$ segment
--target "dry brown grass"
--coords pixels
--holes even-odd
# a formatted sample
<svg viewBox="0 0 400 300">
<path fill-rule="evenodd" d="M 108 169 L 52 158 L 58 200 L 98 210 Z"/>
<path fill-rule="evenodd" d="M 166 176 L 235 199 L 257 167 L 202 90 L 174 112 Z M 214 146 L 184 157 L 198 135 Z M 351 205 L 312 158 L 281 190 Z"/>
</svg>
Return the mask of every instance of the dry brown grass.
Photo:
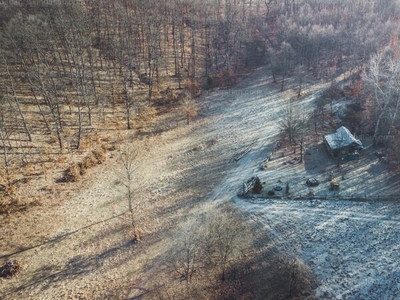
<svg viewBox="0 0 400 300">
<path fill-rule="evenodd" d="M 94 150 L 90 153 L 81 161 L 70 166 L 64 171 L 63 182 L 76 182 L 80 180 L 82 176 L 86 174 L 88 170 L 99 164 L 102 164 L 106 159 L 106 153 L 107 149 L 112 149 L 111 147 L 103 146 Z"/>
<path fill-rule="evenodd" d="M 24 211 L 31 207 L 35 206 L 40 205 L 41 201 L 38 197 L 25 198 L 21 198 L 17 193 L 17 185 L 10 185 L 5 187 L 3 191 L 0 190 L 0 215 L 2 214 L 9 215 L 13 213 Z"/>
<path fill-rule="evenodd" d="M 66 162 L 67 161 L 67 157 L 63 155 L 61 155 L 57 157 L 56 162 L 57 164 L 61 164 Z"/>
<path fill-rule="evenodd" d="M 153 121 L 156 115 L 156 110 L 154 107 L 150 107 L 146 105 L 143 105 L 139 107 L 137 116 L 136 118 L 136 122 L 137 126 L 143 126 Z"/>
<path fill-rule="evenodd" d="M 96 158 L 93 154 L 93 152 L 86 156 L 85 158 L 81 164 L 80 165 L 81 170 L 86 170 L 91 168 L 98 164 L 98 160 Z M 80 172 L 82 173 L 82 171 Z M 80 174 L 82 175 L 84 174 Z"/>
<path fill-rule="evenodd" d="M 113 119 L 111 122 L 110 126 L 115 129 L 118 130 L 123 130 L 127 128 L 127 125 L 125 120 L 119 119 Z"/>
</svg>

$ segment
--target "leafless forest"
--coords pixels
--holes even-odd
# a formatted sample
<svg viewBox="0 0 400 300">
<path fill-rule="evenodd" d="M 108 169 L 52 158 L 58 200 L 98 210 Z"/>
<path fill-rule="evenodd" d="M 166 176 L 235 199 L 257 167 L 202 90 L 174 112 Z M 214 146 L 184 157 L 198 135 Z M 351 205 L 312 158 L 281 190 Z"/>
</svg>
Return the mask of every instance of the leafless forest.
<svg viewBox="0 0 400 300">
<path fill-rule="evenodd" d="M 269 65 L 275 80 L 280 82 L 283 91 L 287 77 L 298 77 L 299 95 L 305 73 L 312 73 L 316 80 L 336 78 L 337 74 L 354 74 L 346 89 L 339 91 L 359 100 L 351 107 L 351 127 L 380 141 L 386 140 L 397 141 L 397 110 L 399 103 L 399 38 L 398 5 L 396 1 L 362 1 L 351 3 L 340 1 L 249 1 L 20 1 L 3 1 L 1 5 L 1 120 L 2 176 L 11 175 L 23 167 L 46 159 L 46 153 L 70 153 L 80 149 L 83 141 L 89 140 L 92 135 L 105 130 L 143 126 L 157 114 L 179 103 L 182 88 L 194 97 L 203 90 L 233 85 L 246 70 L 265 64 Z M 392 142 L 394 160 L 398 161 L 397 144 Z"/>
<path fill-rule="evenodd" d="M 0 213 L 5 223 L 12 222 L 39 207 L 53 209 L 48 199 L 68 198 L 68 190 L 81 189 L 80 182 L 92 170 L 114 158 L 123 169 L 118 176 L 119 196 L 129 200 L 124 209 L 130 214 L 127 230 L 140 251 L 147 251 L 146 244 L 154 244 L 152 227 L 145 229 L 145 216 L 152 208 L 143 209 L 143 216 L 136 216 L 135 196 L 138 188 L 134 178 L 140 160 L 153 151 L 147 139 L 152 139 L 161 153 L 168 142 L 156 144 L 158 135 L 175 130 L 187 130 L 197 117 L 200 126 L 210 104 L 204 95 L 232 88 L 262 68 L 270 80 L 259 84 L 271 84 L 283 95 L 288 89 L 294 93 L 293 101 L 302 96 L 307 87 L 323 83 L 329 86 L 317 99 L 312 111 L 307 111 L 308 123 L 316 134 L 328 124 L 334 125 L 332 112 L 326 111 L 326 105 L 341 97 L 352 100 L 345 110 L 344 125 L 387 150 L 389 171 L 397 172 L 400 161 L 400 2 L 396 0 L 351 1 L 337 0 L 157 0 L 51 0 L 21 1 L 3 0 L 0 4 Z M 219 207 L 222 218 L 210 216 L 202 210 L 203 218 L 188 221 L 187 215 L 174 221 L 185 227 L 179 237 L 174 237 L 170 218 L 163 228 L 176 247 L 167 251 L 169 263 L 159 273 L 175 273 L 174 279 L 150 280 L 143 297 L 163 299 L 255 299 L 314 299 L 312 291 L 316 284 L 309 268 L 295 257 L 264 251 L 257 241 L 262 235 L 249 234 L 251 225 L 243 221 L 243 216 L 232 208 Z M 301 145 L 299 123 L 290 111 L 280 124 L 290 143 Z M 16 284 L 3 292 L 12 300 L 14 293 L 26 291 L 27 287 L 18 289 Z M 115 298 L 128 299 L 130 283 L 125 282 L 121 294 Z M 179 187 L 195 198 L 194 185 Z M 1 258 L 6 259 L 15 246 L 8 245 Z M 217 141 L 210 138 L 206 143 L 211 148 Z M 88 298 L 99 297 L 92 288 Z M 216 184 L 220 177 L 216 175 L 209 180 Z M 4 230 L 0 242 L 8 239 Z M 193 147 L 191 154 L 204 149 Z M 261 280 L 268 280 L 270 284 L 263 285 Z M 110 285 L 114 292 L 120 287 Z M 211 247 L 203 247 L 203 240 Z M 172 154 L 165 159 L 175 159 Z"/>
</svg>

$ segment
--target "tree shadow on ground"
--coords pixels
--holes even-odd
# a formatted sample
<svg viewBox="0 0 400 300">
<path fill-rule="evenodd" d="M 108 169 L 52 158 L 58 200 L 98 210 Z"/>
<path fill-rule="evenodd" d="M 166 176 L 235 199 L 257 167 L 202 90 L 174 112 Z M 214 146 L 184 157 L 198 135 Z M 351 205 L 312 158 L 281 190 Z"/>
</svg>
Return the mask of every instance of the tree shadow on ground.
<svg viewBox="0 0 400 300">
<path fill-rule="evenodd" d="M 81 231 L 92 227 L 99 224 L 107 222 L 120 217 L 124 215 L 126 211 L 125 212 L 107 219 L 96 222 L 75 230 L 65 233 L 60 234 L 45 241 L 39 244 L 24 247 L 24 246 L 20 247 L 20 250 L 0 256 L 0 259 L 8 259 L 13 256 L 16 255 L 20 254 L 24 252 L 38 248 L 45 245 L 49 245 L 51 246 L 56 244 L 62 241 L 68 237 L 77 233 Z"/>
<path fill-rule="evenodd" d="M 42 291 L 50 288 L 58 283 L 75 279 L 81 276 L 88 275 L 96 271 L 103 266 L 106 261 L 113 257 L 118 253 L 130 251 L 139 245 L 133 240 L 129 240 L 122 244 L 115 245 L 97 254 L 87 256 L 81 255 L 77 255 L 69 259 L 61 269 L 60 266 L 49 264 L 42 267 L 34 271 L 31 277 L 24 283 L 16 287 L 10 289 L 3 294 L 5 296 L 32 288 L 40 287 Z M 116 267 L 125 262 L 120 260 L 113 264 L 112 267 Z"/>
</svg>

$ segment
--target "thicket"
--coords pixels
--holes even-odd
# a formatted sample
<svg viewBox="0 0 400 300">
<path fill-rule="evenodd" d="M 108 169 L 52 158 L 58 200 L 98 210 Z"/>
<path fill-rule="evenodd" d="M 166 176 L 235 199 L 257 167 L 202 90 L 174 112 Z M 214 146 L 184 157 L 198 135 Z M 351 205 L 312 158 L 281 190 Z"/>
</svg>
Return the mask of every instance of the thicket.
<svg viewBox="0 0 400 300">
<path fill-rule="evenodd" d="M 227 206 L 223 209 L 214 209 L 212 213 L 204 214 L 196 219 L 189 219 L 182 227 L 177 229 L 177 235 L 168 254 L 169 259 L 165 266 L 169 272 L 166 277 L 160 276 L 155 284 L 149 299 L 249 299 L 315 299 L 313 290 L 316 286 L 316 280 L 310 269 L 300 260 L 288 254 L 280 253 L 275 246 L 268 244 L 269 239 L 263 230 L 257 230 L 259 225 L 250 225 L 245 216 L 231 207 Z"/>
</svg>

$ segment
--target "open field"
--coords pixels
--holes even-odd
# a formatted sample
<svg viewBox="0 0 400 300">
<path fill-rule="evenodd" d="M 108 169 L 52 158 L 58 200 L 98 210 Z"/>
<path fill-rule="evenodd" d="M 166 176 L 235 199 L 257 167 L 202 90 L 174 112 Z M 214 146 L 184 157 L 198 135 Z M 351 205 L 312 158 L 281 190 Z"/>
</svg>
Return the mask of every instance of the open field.
<svg viewBox="0 0 400 300">
<path fill-rule="evenodd" d="M 55 171 L 53 178 L 47 178 L 54 190 L 53 196 L 41 205 L 1 223 L 1 235 L 0 264 L 9 259 L 19 259 L 25 267 L 18 276 L 0 282 L 0 296 L 5 299 L 89 299 L 112 298 L 118 299 L 155 298 L 154 285 L 165 280 L 169 251 L 177 228 L 190 216 L 200 214 L 228 201 L 240 208 L 253 220 L 262 225 L 273 239 L 264 243 L 298 256 L 311 266 L 319 281 L 317 296 L 323 299 L 394 299 L 399 291 L 397 263 L 399 252 L 397 224 L 398 203 L 369 203 L 309 200 L 303 201 L 279 200 L 266 200 L 261 203 L 250 203 L 236 196 L 241 184 L 252 176 L 257 175 L 269 184 L 290 180 L 292 193 L 305 193 L 304 178 L 310 175 L 324 176 L 336 165 L 327 157 L 327 165 L 316 168 L 310 165 L 310 158 L 326 160 L 312 152 L 319 148 L 318 144 L 308 145 L 312 154 L 306 157 L 305 164 L 282 164 L 280 159 L 272 160 L 266 171 L 261 171 L 259 167 L 279 137 L 278 121 L 282 116 L 288 99 L 297 93 L 291 89 L 279 93 L 280 85 L 271 83 L 271 77 L 262 67 L 232 90 L 217 90 L 199 98 L 200 113 L 188 127 L 183 117 L 159 120 L 153 124 L 154 135 L 140 138 L 133 132 L 128 133 L 116 152 L 110 152 L 105 163 L 95 167 L 78 184 L 54 183 L 61 175 Z M 341 166 L 345 171 L 344 190 L 354 193 L 399 194 L 396 176 L 386 173 L 385 168 L 370 156 Z M 143 242 L 132 246 L 130 236 L 131 232 L 121 179 L 123 174 L 118 152 L 132 146 L 140 152 L 135 179 L 135 199 L 138 225 Z M 327 85 L 306 83 L 303 96 L 297 100 L 298 110 L 311 111 L 316 93 Z M 324 183 L 316 193 L 323 193 Z"/>
</svg>

